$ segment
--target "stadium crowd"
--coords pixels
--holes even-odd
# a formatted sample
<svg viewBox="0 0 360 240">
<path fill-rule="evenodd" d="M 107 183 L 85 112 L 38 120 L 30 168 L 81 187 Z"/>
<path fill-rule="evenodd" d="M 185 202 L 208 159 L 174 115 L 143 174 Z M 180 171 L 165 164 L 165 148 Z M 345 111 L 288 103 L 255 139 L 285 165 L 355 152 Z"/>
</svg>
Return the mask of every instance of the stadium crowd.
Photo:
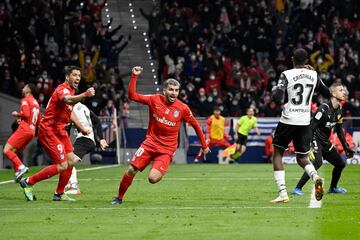
<svg viewBox="0 0 360 240">
<path fill-rule="evenodd" d="M 224 116 L 240 116 L 244 114 L 247 107 L 252 106 L 261 116 L 270 117 L 279 116 L 282 109 L 270 100 L 270 91 L 276 83 L 280 73 L 291 66 L 291 51 L 296 47 L 303 47 L 309 52 L 310 64 L 314 66 L 325 83 L 329 85 L 337 78 L 341 78 L 349 93 L 348 100 L 344 107 L 348 116 L 360 116 L 360 67 L 359 63 L 360 45 L 360 4 L 357 0 L 334 1 L 312 0 L 297 0 L 293 1 L 279 0 L 219 0 L 215 1 L 203 0 L 188 1 L 184 0 L 171 1 L 163 0 L 160 5 L 150 13 L 141 12 L 149 20 L 152 52 L 159 62 L 158 77 L 162 79 L 173 77 L 180 80 L 184 87 L 180 93 L 181 100 L 189 104 L 198 116 L 209 116 L 214 105 L 219 105 Z M 313 110 L 316 111 L 316 107 L 323 99 L 315 94 L 313 101 Z"/>
<path fill-rule="evenodd" d="M 83 80 L 79 90 L 83 92 L 91 83 L 97 90 L 97 95 L 87 104 L 96 114 L 108 116 L 112 115 L 108 112 L 114 107 L 119 108 L 121 104 L 127 102 L 122 79 L 118 69 L 118 55 L 128 44 L 132 37 L 117 36 L 122 25 L 111 28 L 112 18 L 103 25 L 102 10 L 108 0 L 87 0 L 83 1 L 77 0 L 63 1 L 59 0 L 49 1 L 25 0 L 7 0 L 0 3 L 0 80 L 0 91 L 20 98 L 23 86 L 28 83 L 34 83 L 37 87 L 35 96 L 43 109 L 56 86 L 64 81 L 63 68 L 67 65 L 75 65 L 80 66 Z"/>
<path fill-rule="evenodd" d="M 360 116 L 360 67 L 359 63 L 360 41 L 360 3 L 355 0 L 334 1 L 312 0 L 221 0 L 211 1 L 207 0 L 177 1 L 163 0 L 149 13 L 140 8 L 141 14 L 148 20 L 152 54 L 159 62 L 158 76 L 160 80 L 172 77 L 179 79 L 183 86 L 179 98 L 188 104 L 198 116 L 209 116 L 215 105 L 219 105 L 223 116 L 240 116 L 244 114 L 247 107 L 252 106 L 256 111 L 258 116 L 273 117 L 281 115 L 281 107 L 270 100 L 270 92 L 277 80 L 280 73 L 291 66 L 291 50 L 295 47 L 305 47 L 310 55 L 310 62 L 318 71 L 321 77 L 327 85 L 338 78 L 342 80 L 350 95 L 344 107 L 348 116 Z M 80 65 L 84 81 L 80 87 L 83 91 L 89 83 L 97 89 L 96 96 L 87 104 L 96 114 L 108 116 L 112 108 L 120 108 L 128 105 L 121 74 L 117 66 L 118 56 L 131 40 L 131 36 L 115 35 L 121 30 L 121 25 L 111 28 L 111 20 L 104 25 L 101 16 L 106 0 L 75 0 L 65 1 L 7 0 L 0 3 L 0 78 L 0 91 L 21 98 L 21 89 L 28 82 L 36 83 L 38 93 L 36 97 L 42 107 L 45 107 L 51 92 L 63 81 L 63 67 L 69 64 Z M 323 99 L 315 94 L 313 106 L 313 111 Z"/>
</svg>

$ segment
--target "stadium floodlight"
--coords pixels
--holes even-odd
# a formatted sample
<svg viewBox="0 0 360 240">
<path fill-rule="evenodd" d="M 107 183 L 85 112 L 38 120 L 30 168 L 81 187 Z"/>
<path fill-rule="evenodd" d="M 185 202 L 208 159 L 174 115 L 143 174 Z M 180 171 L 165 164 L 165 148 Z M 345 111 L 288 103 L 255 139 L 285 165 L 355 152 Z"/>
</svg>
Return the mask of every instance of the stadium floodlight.
<svg viewBox="0 0 360 240">
<path fill-rule="evenodd" d="M 146 32 L 143 32 L 144 37 L 146 34 Z"/>
<path fill-rule="evenodd" d="M 135 17 L 133 13 L 131 16 L 133 19 Z"/>
<path fill-rule="evenodd" d="M 130 159 L 128 157 L 127 162 L 130 162 Z"/>
<path fill-rule="evenodd" d="M 108 6 L 108 3 L 105 3 L 105 6 Z"/>
<path fill-rule="evenodd" d="M 111 29 L 113 27 L 109 26 L 108 28 Z"/>
<path fill-rule="evenodd" d="M 146 52 L 150 54 L 150 50 L 149 50 Z"/>
<path fill-rule="evenodd" d="M 137 26 L 134 26 L 135 31 L 137 28 Z"/>
<path fill-rule="evenodd" d="M 136 22 L 135 20 L 132 21 L 134 25 Z"/>
<path fill-rule="evenodd" d="M 155 69 L 152 69 L 152 72 L 155 72 Z"/>
<path fill-rule="evenodd" d="M 108 14 L 105 16 L 108 18 L 111 16 Z"/>
<path fill-rule="evenodd" d="M 130 9 L 130 12 L 133 12 L 133 9 Z"/>
<path fill-rule="evenodd" d="M 161 89 L 157 88 L 156 87 L 156 91 L 159 91 Z"/>
<path fill-rule="evenodd" d="M 129 3 L 130 8 L 132 5 L 132 3 Z"/>
<path fill-rule="evenodd" d="M 107 8 L 104 10 L 107 12 L 110 10 Z"/>
<path fill-rule="evenodd" d="M 153 75 L 153 77 L 155 80 L 157 76 L 155 75 Z"/>
<path fill-rule="evenodd" d="M 147 41 L 149 39 L 145 38 L 144 37 L 144 41 Z"/>
<path fill-rule="evenodd" d="M 80 4 L 81 8 L 84 4 L 82 1 Z"/>
<path fill-rule="evenodd" d="M 158 82 L 157 81 L 154 82 L 157 86 Z"/>
<path fill-rule="evenodd" d="M 150 64 L 152 67 L 154 65 L 152 61 Z"/>
<path fill-rule="evenodd" d="M 149 44 L 146 44 L 147 49 L 149 46 Z"/>
<path fill-rule="evenodd" d="M 126 152 L 127 157 L 130 153 L 128 152 Z"/>
<path fill-rule="evenodd" d="M 112 21 L 108 20 L 107 22 L 110 23 Z"/>
</svg>

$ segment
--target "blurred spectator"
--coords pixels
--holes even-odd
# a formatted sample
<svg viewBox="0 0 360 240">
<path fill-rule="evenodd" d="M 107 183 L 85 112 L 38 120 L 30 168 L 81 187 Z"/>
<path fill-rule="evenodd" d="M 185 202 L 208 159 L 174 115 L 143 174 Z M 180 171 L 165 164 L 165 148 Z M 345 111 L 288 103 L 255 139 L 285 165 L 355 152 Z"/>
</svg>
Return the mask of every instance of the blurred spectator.
<svg viewBox="0 0 360 240">
<path fill-rule="evenodd" d="M 339 153 L 345 154 L 344 153 L 344 149 L 336 133 L 332 132 L 330 136 L 330 140 L 334 146 L 335 146 Z M 343 130 L 345 137 L 346 142 L 351 150 L 355 150 L 356 152 L 356 146 L 351 134 L 344 129 Z"/>
<path fill-rule="evenodd" d="M 269 163 L 272 162 L 272 157 L 274 150 L 274 148 L 272 144 L 273 140 L 273 135 L 275 131 L 275 129 L 272 129 L 271 133 L 267 138 L 266 136 L 265 143 L 265 154 Z"/>
<path fill-rule="evenodd" d="M 238 0 L 206 1 L 175 1 L 163 0 L 160 6 L 160 13 L 156 14 L 156 20 L 162 28 L 153 30 L 151 34 L 156 33 L 156 37 L 151 41 L 155 47 L 154 51 L 159 63 L 159 78 L 170 76 L 181 59 L 185 59 L 183 68 L 179 68 L 176 74 L 185 85 L 191 81 L 195 88 L 193 92 L 198 92 L 200 88 L 204 88 L 209 96 L 214 82 L 210 81 L 210 77 L 215 72 L 215 79 L 220 81 L 220 91 L 216 84 L 217 96 L 227 96 L 223 103 L 229 110 L 229 115 L 234 116 L 245 110 L 248 104 L 252 104 L 259 108 L 263 103 L 263 98 L 271 89 L 277 81 L 280 73 L 291 66 L 291 52 L 296 47 L 304 47 L 311 56 L 310 60 L 319 73 L 324 82 L 329 85 L 337 78 L 344 79 L 349 90 L 350 98 L 354 98 L 355 92 L 360 90 L 360 66 L 359 62 L 360 20 L 359 16 L 360 5 L 354 0 L 336 2 L 332 1 L 260 1 Z M 198 95 L 194 95 L 194 103 L 190 105 L 196 113 L 196 107 L 202 106 L 205 97 Z M 267 115 L 278 115 L 273 113 L 269 102 Z M 320 99 L 314 98 L 314 103 L 318 103 Z M 227 94 L 231 92 L 231 101 Z M 238 92 L 246 93 L 239 96 Z"/>
</svg>

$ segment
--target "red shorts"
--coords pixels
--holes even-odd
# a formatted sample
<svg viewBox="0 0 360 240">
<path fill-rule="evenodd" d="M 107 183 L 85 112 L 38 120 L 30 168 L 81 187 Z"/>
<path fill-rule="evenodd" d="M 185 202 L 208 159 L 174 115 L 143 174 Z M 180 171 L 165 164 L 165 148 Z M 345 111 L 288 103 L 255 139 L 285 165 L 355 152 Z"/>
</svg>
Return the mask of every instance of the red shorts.
<svg viewBox="0 0 360 240">
<path fill-rule="evenodd" d="M 209 148 L 215 146 L 227 148 L 228 147 L 231 145 L 228 141 L 224 139 L 218 140 L 214 139 L 210 139 Z"/>
<path fill-rule="evenodd" d="M 66 157 L 67 153 L 73 152 L 74 149 L 69 137 L 67 133 L 66 132 L 62 133 L 52 133 L 45 130 L 39 129 L 38 136 L 39 141 L 53 163 L 59 163 L 67 161 Z"/>
<path fill-rule="evenodd" d="M 153 160 L 152 168 L 157 169 L 163 175 L 165 175 L 171 163 L 172 159 L 172 155 L 170 154 L 156 152 L 153 148 L 149 148 L 149 147 L 142 144 L 137 150 L 134 155 L 132 159 L 130 164 L 142 172 Z"/>
<path fill-rule="evenodd" d="M 35 135 L 35 131 L 34 131 L 30 129 L 25 129 L 21 127 L 18 127 L 18 128 L 10 137 L 7 142 L 7 143 L 18 150 L 24 150 L 24 149 L 29 142 L 33 139 Z"/>
</svg>

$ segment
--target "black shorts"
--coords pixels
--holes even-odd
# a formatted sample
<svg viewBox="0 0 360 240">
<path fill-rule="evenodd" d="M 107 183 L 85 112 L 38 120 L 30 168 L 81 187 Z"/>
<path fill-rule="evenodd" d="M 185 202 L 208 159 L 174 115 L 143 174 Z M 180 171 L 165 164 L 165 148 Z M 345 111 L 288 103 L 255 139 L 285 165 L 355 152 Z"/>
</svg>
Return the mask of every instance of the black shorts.
<svg viewBox="0 0 360 240">
<path fill-rule="evenodd" d="M 328 161 L 331 164 L 336 167 L 337 166 L 342 167 L 340 166 L 345 166 L 346 162 L 340 155 L 336 149 L 330 142 L 326 143 L 324 143 L 318 140 L 314 139 L 313 139 L 312 143 L 312 147 L 314 148 L 315 159 L 314 166 L 318 168 L 322 164 L 323 160 L 324 159 Z"/>
<path fill-rule="evenodd" d="M 81 137 L 76 139 L 73 145 L 74 149 L 74 154 L 75 154 L 81 159 L 88 153 L 92 151 L 96 146 L 94 142 L 90 139 L 86 137 Z"/>
<path fill-rule="evenodd" d="M 237 143 L 240 145 L 246 146 L 247 140 L 247 136 L 239 133 L 237 133 L 238 136 Z"/>
<path fill-rule="evenodd" d="M 309 153 L 310 149 L 311 137 L 311 132 L 310 125 L 306 126 L 302 126 L 290 125 L 279 122 L 276 128 L 274 135 L 273 141 L 273 145 L 281 148 L 286 149 L 288 148 L 288 144 L 292 141 L 295 149 L 295 153 L 297 153 L 304 154 Z"/>
</svg>

